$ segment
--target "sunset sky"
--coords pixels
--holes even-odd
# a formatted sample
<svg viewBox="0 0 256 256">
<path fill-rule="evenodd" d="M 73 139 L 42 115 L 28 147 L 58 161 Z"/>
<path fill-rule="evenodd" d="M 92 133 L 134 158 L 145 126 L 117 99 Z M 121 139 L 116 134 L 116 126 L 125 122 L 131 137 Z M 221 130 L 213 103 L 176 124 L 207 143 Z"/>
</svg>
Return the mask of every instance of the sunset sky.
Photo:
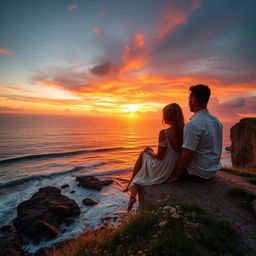
<svg viewBox="0 0 256 256">
<path fill-rule="evenodd" d="M 212 93 L 209 109 L 222 120 L 238 120 L 242 117 L 256 115 L 256 0 L 179 0 L 174 1 L 148 0 L 125 1 L 49 0 L 39 1 L 1 0 L 0 20 L 0 112 L 17 113 L 31 113 L 77 115 L 128 115 L 132 113 L 137 116 L 158 116 L 163 106 L 172 102 L 178 102 L 188 116 L 188 87 L 202 82 L 210 86 Z"/>
</svg>

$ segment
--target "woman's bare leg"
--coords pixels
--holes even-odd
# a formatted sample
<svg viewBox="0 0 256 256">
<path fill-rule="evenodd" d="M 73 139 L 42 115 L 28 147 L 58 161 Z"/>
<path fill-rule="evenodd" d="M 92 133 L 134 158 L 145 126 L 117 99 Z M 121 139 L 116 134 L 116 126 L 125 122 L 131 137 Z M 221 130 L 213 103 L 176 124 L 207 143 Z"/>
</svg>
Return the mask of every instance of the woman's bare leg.
<svg viewBox="0 0 256 256">
<path fill-rule="evenodd" d="M 123 192 L 127 192 L 128 190 L 128 188 L 131 183 L 131 182 L 136 174 L 138 173 L 142 166 L 142 154 L 145 152 L 141 152 L 137 160 L 136 161 L 134 166 L 132 175 L 130 180 L 127 186 L 123 191 Z"/>
<path fill-rule="evenodd" d="M 130 190 L 131 192 L 130 199 L 128 204 L 127 211 L 130 211 L 132 209 L 133 205 L 137 200 L 136 201 L 136 197 L 139 191 L 140 186 L 137 184 L 133 184 Z"/>
</svg>

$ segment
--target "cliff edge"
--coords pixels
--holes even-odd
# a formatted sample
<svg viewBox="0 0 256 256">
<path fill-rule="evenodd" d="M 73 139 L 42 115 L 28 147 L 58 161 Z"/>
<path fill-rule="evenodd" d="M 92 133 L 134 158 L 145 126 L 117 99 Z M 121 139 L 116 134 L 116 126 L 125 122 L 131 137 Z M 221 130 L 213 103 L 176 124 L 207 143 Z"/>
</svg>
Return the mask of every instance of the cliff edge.
<svg viewBox="0 0 256 256">
<path fill-rule="evenodd" d="M 227 192 L 234 187 L 241 187 L 252 193 L 256 193 L 256 186 L 247 182 L 244 178 L 233 175 L 219 170 L 216 175 L 212 180 L 204 182 L 195 182 L 187 180 L 179 180 L 175 183 L 169 184 L 149 186 L 142 186 L 139 197 L 141 207 L 156 202 L 156 201 L 165 199 L 168 195 L 175 201 L 190 204 L 196 204 L 201 207 L 211 216 L 221 220 L 227 220 L 235 226 L 241 227 L 241 229 L 236 229 L 241 238 L 241 246 L 247 251 L 247 255 L 256 255 L 256 232 L 255 228 L 256 222 L 255 213 L 246 209 L 236 200 L 227 196 Z"/>
<path fill-rule="evenodd" d="M 230 132 L 230 136 L 232 144 L 231 149 L 231 155 L 232 163 L 233 167 L 240 168 L 255 168 L 256 166 L 256 118 L 244 118 L 240 120 L 240 122 L 231 127 Z"/>
</svg>

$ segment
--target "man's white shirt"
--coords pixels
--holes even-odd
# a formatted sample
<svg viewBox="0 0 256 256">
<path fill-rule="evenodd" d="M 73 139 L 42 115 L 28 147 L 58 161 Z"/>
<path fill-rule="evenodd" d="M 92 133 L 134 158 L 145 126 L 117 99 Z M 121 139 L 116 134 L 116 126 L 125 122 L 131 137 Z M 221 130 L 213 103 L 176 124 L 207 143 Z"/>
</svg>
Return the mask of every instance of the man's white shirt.
<svg viewBox="0 0 256 256">
<path fill-rule="evenodd" d="M 210 179 L 215 175 L 216 171 L 220 169 L 221 165 L 220 160 L 222 149 L 222 133 L 223 127 L 221 123 L 217 118 L 210 114 L 206 108 L 197 112 L 191 117 L 190 121 L 186 124 L 184 128 L 183 139 L 183 143 L 182 148 L 188 149 L 194 151 L 195 151 L 193 158 L 187 169 L 189 174 L 194 174 L 202 178 L 206 179 Z"/>
</svg>

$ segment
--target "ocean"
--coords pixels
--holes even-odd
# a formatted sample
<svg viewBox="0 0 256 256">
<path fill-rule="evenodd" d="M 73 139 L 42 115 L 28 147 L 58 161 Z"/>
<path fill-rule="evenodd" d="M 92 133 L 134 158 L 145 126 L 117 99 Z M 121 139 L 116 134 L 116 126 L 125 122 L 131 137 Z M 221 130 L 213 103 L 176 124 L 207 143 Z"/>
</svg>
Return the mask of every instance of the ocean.
<svg viewBox="0 0 256 256">
<path fill-rule="evenodd" d="M 107 216 L 112 217 L 121 217 L 125 212 L 129 197 L 126 193 L 122 192 L 130 177 L 133 165 L 139 153 L 145 146 L 150 146 L 156 149 L 159 130 L 164 128 L 160 120 L 142 119 L 131 117 L 124 118 L 110 117 L 89 117 L 57 116 L 19 114 L 0 114 L 0 227 L 11 223 L 12 219 L 16 217 L 16 208 L 21 202 L 30 198 L 40 188 L 44 186 L 53 186 L 60 187 L 66 183 L 70 186 L 61 190 L 63 194 L 76 201 L 81 210 L 81 215 L 75 219 L 75 223 L 67 227 L 63 225 L 60 229 L 61 233 L 52 241 L 43 241 L 36 245 L 28 243 L 24 248 L 32 252 L 41 247 L 49 246 L 53 243 L 69 238 L 81 233 L 88 228 L 94 228 L 100 225 L 103 218 Z M 100 192 L 79 187 L 74 179 L 80 175 L 91 175 L 114 180 L 113 184 L 105 186 Z M 222 165 L 231 166 L 230 155 L 224 148 L 230 145 L 229 132 L 232 123 L 224 123 Z M 82 200 L 88 197 L 97 201 L 97 206 L 84 206 Z"/>
</svg>

